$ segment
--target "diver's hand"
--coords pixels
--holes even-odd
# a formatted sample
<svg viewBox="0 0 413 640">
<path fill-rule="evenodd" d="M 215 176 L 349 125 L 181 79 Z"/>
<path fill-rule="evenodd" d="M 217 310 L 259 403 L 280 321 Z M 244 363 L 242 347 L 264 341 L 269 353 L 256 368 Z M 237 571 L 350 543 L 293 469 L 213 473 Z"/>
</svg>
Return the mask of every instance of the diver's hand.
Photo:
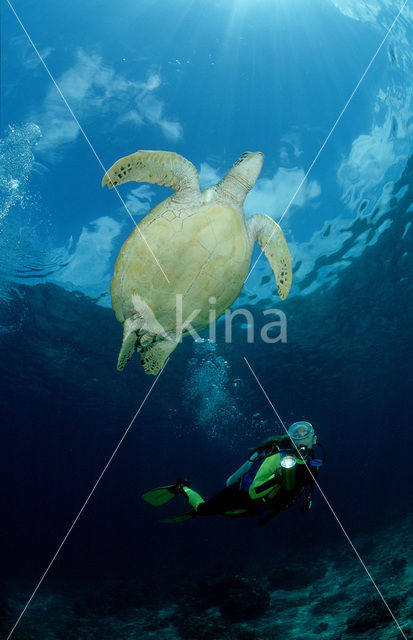
<svg viewBox="0 0 413 640">
<path fill-rule="evenodd" d="M 312 505 L 312 499 L 309 499 L 307 498 L 300 508 L 301 513 L 305 513 L 309 511 L 311 509 Z"/>
</svg>

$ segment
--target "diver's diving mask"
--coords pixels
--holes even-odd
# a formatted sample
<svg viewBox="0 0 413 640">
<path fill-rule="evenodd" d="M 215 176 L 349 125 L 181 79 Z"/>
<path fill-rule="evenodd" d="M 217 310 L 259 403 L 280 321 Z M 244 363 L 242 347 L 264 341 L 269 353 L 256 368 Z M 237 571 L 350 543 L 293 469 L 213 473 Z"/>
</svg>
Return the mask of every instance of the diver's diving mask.
<svg viewBox="0 0 413 640">
<path fill-rule="evenodd" d="M 288 430 L 288 434 L 291 439 L 299 451 L 304 446 L 307 450 L 312 446 L 315 435 L 314 429 L 310 422 L 303 421 L 299 421 L 301 422 L 296 422 L 291 425 Z"/>
</svg>

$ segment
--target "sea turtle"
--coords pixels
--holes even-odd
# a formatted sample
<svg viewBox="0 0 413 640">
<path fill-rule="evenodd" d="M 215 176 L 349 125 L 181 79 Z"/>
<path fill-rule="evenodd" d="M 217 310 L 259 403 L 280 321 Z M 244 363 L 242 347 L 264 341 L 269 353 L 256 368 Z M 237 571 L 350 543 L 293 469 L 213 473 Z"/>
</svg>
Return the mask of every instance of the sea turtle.
<svg viewBox="0 0 413 640">
<path fill-rule="evenodd" d="M 279 296 L 283 299 L 287 297 L 292 280 L 291 257 L 283 234 L 276 222 L 266 215 L 258 214 L 246 220 L 243 209 L 243 203 L 247 194 L 254 185 L 263 165 L 263 154 L 259 152 L 247 152 L 241 155 L 221 181 L 212 187 L 200 192 L 197 170 L 191 162 L 176 153 L 161 151 L 140 150 L 117 161 L 107 172 L 102 181 L 102 186 L 114 187 L 129 181 L 148 182 L 171 187 L 176 192 L 158 205 L 138 224 L 123 245 L 117 259 L 111 284 L 111 301 L 117 320 L 124 325 L 123 341 L 118 360 L 118 369 L 122 370 L 136 350 L 140 352 L 141 362 L 147 373 L 156 374 L 184 335 L 202 330 L 227 310 L 240 294 L 249 269 L 254 241 L 261 246 L 275 274 Z"/>
</svg>

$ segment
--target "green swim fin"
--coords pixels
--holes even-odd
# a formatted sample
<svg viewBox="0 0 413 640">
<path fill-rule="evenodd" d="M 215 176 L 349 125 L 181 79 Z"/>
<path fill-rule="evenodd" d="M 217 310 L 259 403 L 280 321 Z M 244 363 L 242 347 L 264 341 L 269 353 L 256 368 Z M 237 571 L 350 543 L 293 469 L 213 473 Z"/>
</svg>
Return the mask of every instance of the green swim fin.
<svg viewBox="0 0 413 640">
<path fill-rule="evenodd" d="M 170 518 L 160 520 L 161 523 L 166 523 L 171 524 L 178 523 L 186 521 L 195 517 L 196 513 L 195 509 L 192 508 L 182 513 Z"/>
<path fill-rule="evenodd" d="M 177 486 L 177 482 L 173 484 L 168 486 L 159 487 L 154 489 L 147 492 L 141 496 L 143 500 L 154 506 L 159 506 L 165 504 L 177 496 L 180 492 Z"/>
</svg>

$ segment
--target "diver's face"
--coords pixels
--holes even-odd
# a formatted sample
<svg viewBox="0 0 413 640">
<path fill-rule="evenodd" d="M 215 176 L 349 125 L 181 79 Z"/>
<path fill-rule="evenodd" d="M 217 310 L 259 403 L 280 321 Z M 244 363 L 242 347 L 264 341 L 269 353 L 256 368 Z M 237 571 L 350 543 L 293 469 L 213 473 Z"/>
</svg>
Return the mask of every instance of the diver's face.
<svg viewBox="0 0 413 640">
<path fill-rule="evenodd" d="M 293 441 L 298 448 L 304 446 L 310 449 L 316 444 L 317 440 L 317 436 L 316 435 L 312 435 L 307 438 L 297 441 Z"/>
</svg>

